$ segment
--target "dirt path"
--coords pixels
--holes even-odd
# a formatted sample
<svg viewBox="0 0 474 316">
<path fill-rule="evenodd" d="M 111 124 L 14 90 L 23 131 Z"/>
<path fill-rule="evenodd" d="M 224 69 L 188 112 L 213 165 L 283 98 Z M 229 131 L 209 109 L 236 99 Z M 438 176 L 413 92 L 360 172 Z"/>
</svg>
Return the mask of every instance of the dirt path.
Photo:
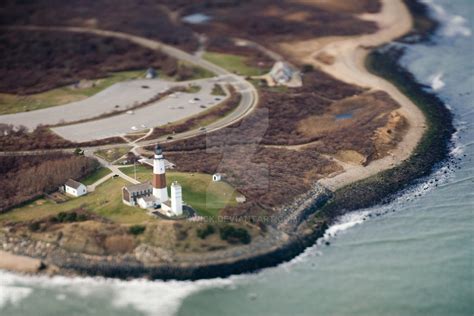
<svg viewBox="0 0 474 316">
<path fill-rule="evenodd" d="M 287 52 L 296 56 L 306 63 L 310 63 L 329 74 L 342 81 L 376 90 L 381 90 L 386 92 L 402 106 L 398 112 L 407 118 L 410 127 L 405 137 L 389 156 L 372 162 L 367 166 L 345 166 L 346 171 L 334 177 L 321 180 L 320 183 L 332 190 L 337 189 L 347 184 L 360 180 L 397 165 L 410 156 L 423 135 L 425 128 L 425 120 L 424 116 L 417 106 L 393 85 L 387 81 L 368 72 L 364 64 L 366 58 L 371 48 L 387 43 L 406 34 L 412 29 L 413 21 L 410 13 L 401 0 L 382 0 L 382 11 L 376 14 L 363 14 L 358 17 L 376 22 L 379 26 L 379 30 L 375 33 L 366 35 L 349 37 L 331 37 L 297 43 L 283 47 Z M 332 56 L 334 60 L 331 64 L 320 62 L 315 58 L 322 53 L 327 56 Z"/>
</svg>

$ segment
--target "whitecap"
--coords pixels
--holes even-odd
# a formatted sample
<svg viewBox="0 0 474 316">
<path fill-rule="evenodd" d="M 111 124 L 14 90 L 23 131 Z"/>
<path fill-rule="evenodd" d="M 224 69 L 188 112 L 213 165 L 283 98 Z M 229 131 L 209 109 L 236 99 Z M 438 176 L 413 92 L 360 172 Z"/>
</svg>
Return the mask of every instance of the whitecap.
<svg viewBox="0 0 474 316">
<path fill-rule="evenodd" d="M 332 225 L 327 229 L 323 237 L 317 242 L 321 245 L 323 241 L 327 241 L 340 233 L 349 229 L 359 224 L 363 223 L 365 219 L 370 213 L 370 211 L 362 211 L 358 212 L 353 212 L 346 214 L 342 216 Z"/>
<path fill-rule="evenodd" d="M 444 74 L 440 72 L 430 77 L 431 87 L 434 91 L 437 91 L 441 89 L 445 86 L 445 82 L 442 79 L 443 75 Z"/>
<path fill-rule="evenodd" d="M 14 286 L 4 285 L 0 285 L 0 308 L 1 308 L 9 304 L 16 305 L 26 298 L 31 294 L 32 290 L 31 288 L 26 287 Z"/>
<path fill-rule="evenodd" d="M 470 37 L 472 33 L 471 29 L 466 26 L 467 20 L 463 17 L 459 15 L 454 15 L 447 12 L 441 5 L 437 4 L 432 0 L 423 0 L 423 3 L 427 4 L 433 11 L 435 16 L 442 24 L 441 33 L 445 36 L 450 37 L 461 36 Z"/>
<path fill-rule="evenodd" d="M 100 295 L 107 299 L 114 308 L 130 307 L 148 316 L 166 316 L 175 315 L 186 297 L 203 289 L 230 286 L 236 278 L 202 280 L 194 281 L 151 281 L 143 279 L 137 279 L 128 281 L 95 277 L 33 276 L 26 276 L 0 270 L 0 313 L 2 307 L 7 304 L 17 304 L 27 297 L 37 289 L 48 289 L 59 293 L 54 297 L 60 301 L 70 296 L 77 295 L 85 299 Z"/>
</svg>

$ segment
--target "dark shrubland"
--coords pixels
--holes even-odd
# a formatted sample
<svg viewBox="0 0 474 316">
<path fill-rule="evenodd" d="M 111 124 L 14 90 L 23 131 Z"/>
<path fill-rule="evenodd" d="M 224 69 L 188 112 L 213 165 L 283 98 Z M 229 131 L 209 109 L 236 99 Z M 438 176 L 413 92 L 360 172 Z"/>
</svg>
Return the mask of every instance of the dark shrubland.
<svg viewBox="0 0 474 316">
<path fill-rule="evenodd" d="M 83 79 L 94 79 L 106 77 L 110 72 L 143 69 L 150 67 L 154 67 L 167 76 L 177 75 L 186 77 L 186 67 L 178 65 L 177 60 L 158 51 L 147 49 L 124 40 L 87 34 L 45 31 L 30 31 L 8 30 L 0 33 L 0 50 L 4 53 L 0 54 L 0 76 L 10 79 L 0 81 L 0 91 L 19 94 L 32 94 L 75 83 Z"/>
<path fill-rule="evenodd" d="M 373 12 L 379 10 L 379 0 L 358 1 L 358 5 L 346 6 L 348 10 L 341 10 L 330 4 L 320 6 L 283 0 L 234 1 L 236 0 L 190 1 L 183 0 L 179 1 L 166 0 L 162 2 L 173 10 L 178 10 L 183 15 L 199 12 L 209 15 L 213 18 L 208 23 L 189 25 L 195 30 L 201 33 L 205 33 L 210 37 L 234 37 L 247 38 L 270 46 L 275 43 L 291 39 L 303 40 L 316 37 L 336 35 L 352 35 L 368 33 L 375 31 L 377 27 L 374 23 L 357 19 L 354 14 L 368 11 Z"/>
<path fill-rule="evenodd" d="M 342 150 L 354 150 L 365 158 L 365 163 L 387 152 L 378 152 L 376 132 L 387 124 L 391 112 L 397 109 L 398 105 L 383 92 L 368 92 L 362 88 L 345 84 L 316 70 L 312 70 L 305 75 L 303 88 L 289 89 L 283 93 L 270 88 L 260 87 L 260 102 L 256 110 L 242 121 L 234 124 L 228 128 L 189 139 L 163 144 L 167 157 L 176 164 L 180 171 L 212 173 L 219 172 L 226 174 L 226 180 L 247 198 L 247 202 L 224 210 L 225 215 L 244 215 L 271 214 L 279 207 L 291 202 L 287 197 L 295 197 L 309 190 L 312 184 L 319 179 L 343 170 L 338 164 L 321 154 L 333 155 Z M 337 121 L 335 116 L 349 112 L 354 116 L 349 120 Z M 284 146 L 306 145 L 303 147 L 284 147 Z"/>
<path fill-rule="evenodd" d="M 130 227 L 129 228 L 129 233 L 133 235 L 139 235 L 144 233 L 146 229 L 146 227 L 142 225 L 134 225 Z"/>
<path fill-rule="evenodd" d="M 77 179 L 82 177 L 93 171 L 98 165 L 97 161 L 87 157 L 60 153 L 55 154 L 51 154 L 28 156 L 6 156 L 0 157 L 0 186 L 3 188 L 0 191 L 0 212 L 3 212 L 14 206 L 25 202 L 35 198 L 45 193 L 54 191 L 69 178 Z"/>
<path fill-rule="evenodd" d="M 251 237 L 249 233 L 245 228 L 241 228 L 239 227 L 237 228 L 230 225 L 226 225 L 222 227 L 221 227 L 219 231 L 220 237 L 222 240 L 226 240 L 230 243 L 236 243 L 249 244 L 251 241 Z"/>
<path fill-rule="evenodd" d="M 197 48 L 198 42 L 188 27 L 174 21 L 169 16 L 166 9 L 159 2 L 152 0 L 131 1 L 125 0 L 73 0 L 69 1 L 55 0 L 25 1 L 19 0 L 5 0 L 0 5 L 0 23 L 4 25 L 26 25 L 24 24 L 46 26 L 50 25 L 90 27 L 133 34 L 162 41 L 167 44 L 173 45 L 192 52 Z"/>
<path fill-rule="evenodd" d="M 206 237 L 215 233 L 215 227 L 209 224 L 202 228 L 198 228 L 196 231 L 197 236 L 202 239 L 205 239 Z"/>
<path fill-rule="evenodd" d="M 104 139 L 80 143 L 77 143 L 69 141 L 52 132 L 47 126 L 39 126 L 30 133 L 24 126 L 17 127 L 7 124 L 0 124 L 0 150 L 5 151 L 39 150 L 44 149 L 74 148 L 109 144 L 124 143 L 125 141 L 120 137 L 115 137 Z"/>
</svg>

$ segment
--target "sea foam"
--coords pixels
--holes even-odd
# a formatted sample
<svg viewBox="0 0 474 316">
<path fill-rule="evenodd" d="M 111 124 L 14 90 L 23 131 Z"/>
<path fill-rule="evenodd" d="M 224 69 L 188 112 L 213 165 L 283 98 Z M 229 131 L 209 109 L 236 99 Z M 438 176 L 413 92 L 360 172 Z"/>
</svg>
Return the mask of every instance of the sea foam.
<svg viewBox="0 0 474 316">
<path fill-rule="evenodd" d="M 428 5 L 433 11 L 437 20 L 439 20 L 442 24 L 442 28 L 441 30 L 442 34 L 448 37 L 461 36 L 470 37 L 472 33 L 471 29 L 467 25 L 467 20 L 463 17 L 459 15 L 454 15 L 447 12 L 442 6 L 438 4 L 433 0 L 423 0 L 422 2 Z"/>
<path fill-rule="evenodd" d="M 233 278 L 190 281 L 151 281 L 143 279 L 137 279 L 129 281 L 94 277 L 32 276 L 25 276 L 0 270 L 0 312 L 8 304 L 18 305 L 29 296 L 34 294 L 35 290 L 48 289 L 59 293 L 55 297 L 58 302 L 67 303 L 66 298 L 76 296 L 88 299 L 100 294 L 102 296 L 107 293 L 109 305 L 116 308 L 130 307 L 148 316 L 168 316 L 175 315 L 184 299 L 195 292 L 209 288 L 229 286 L 233 283 Z"/>
<path fill-rule="evenodd" d="M 430 77 L 431 87 L 434 91 L 437 91 L 441 89 L 445 86 L 445 82 L 442 80 L 443 74 L 442 72 L 435 74 Z"/>
</svg>

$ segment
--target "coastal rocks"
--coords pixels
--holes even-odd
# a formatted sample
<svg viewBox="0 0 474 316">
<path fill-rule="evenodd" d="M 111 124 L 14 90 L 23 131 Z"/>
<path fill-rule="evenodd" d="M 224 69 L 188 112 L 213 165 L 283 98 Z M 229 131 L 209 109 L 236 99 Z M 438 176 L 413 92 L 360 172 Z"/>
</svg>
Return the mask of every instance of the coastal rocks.
<svg viewBox="0 0 474 316">
<path fill-rule="evenodd" d="M 298 228 L 305 220 L 307 216 L 315 212 L 318 207 L 331 196 L 331 192 L 320 185 L 316 184 L 307 193 L 297 197 L 291 204 L 284 206 L 275 220 L 274 225 L 268 226 L 264 234 L 257 235 L 250 244 L 241 245 L 205 252 L 178 252 L 154 245 L 144 243 L 131 249 L 127 249 L 127 253 L 94 251 L 85 252 L 80 250 L 90 250 L 94 243 L 89 243 L 82 237 L 73 242 L 73 235 L 66 229 L 60 239 L 50 237 L 49 242 L 34 240 L 29 236 L 21 237 L 21 232 L 15 231 L 0 233 L 0 244 L 3 249 L 16 254 L 36 258 L 40 258 L 50 265 L 58 266 L 61 274 L 77 274 L 98 275 L 108 277 L 126 278 L 143 277 L 166 279 L 195 279 L 225 276 L 232 274 L 250 271 L 277 264 L 299 253 L 321 236 L 326 226 L 321 222 L 302 233 L 297 233 Z M 73 247 L 76 251 L 72 251 L 67 247 L 60 246 L 64 243 Z M 41 268 L 42 264 L 35 267 L 38 272 Z M 110 244 L 105 237 L 104 245 Z M 112 236 L 123 236 L 116 234 Z M 116 239 L 113 244 L 117 243 Z"/>
<path fill-rule="evenodd" d="M 317 183 L 315 183 L 311 189 L 298 197 L 289 205 L 283 208 L 279 215 L 279 220 L 276 226 L 283 231 L 289 233 L 295 232 L 300 224 L 311 214 L 313 213 L 332 196 L 332 192 L 323 186 Z"/>
<path fill-rule="evenodd" d="M 166 262 L 173 262 L 173 257 L 172 252 L 159 247 L 155 247 L 145 244 L 143 244 L 135 248 L 134 253 L 135 257 L 141 262 L 142 262 L 146 265 Z"/>
</svg>

